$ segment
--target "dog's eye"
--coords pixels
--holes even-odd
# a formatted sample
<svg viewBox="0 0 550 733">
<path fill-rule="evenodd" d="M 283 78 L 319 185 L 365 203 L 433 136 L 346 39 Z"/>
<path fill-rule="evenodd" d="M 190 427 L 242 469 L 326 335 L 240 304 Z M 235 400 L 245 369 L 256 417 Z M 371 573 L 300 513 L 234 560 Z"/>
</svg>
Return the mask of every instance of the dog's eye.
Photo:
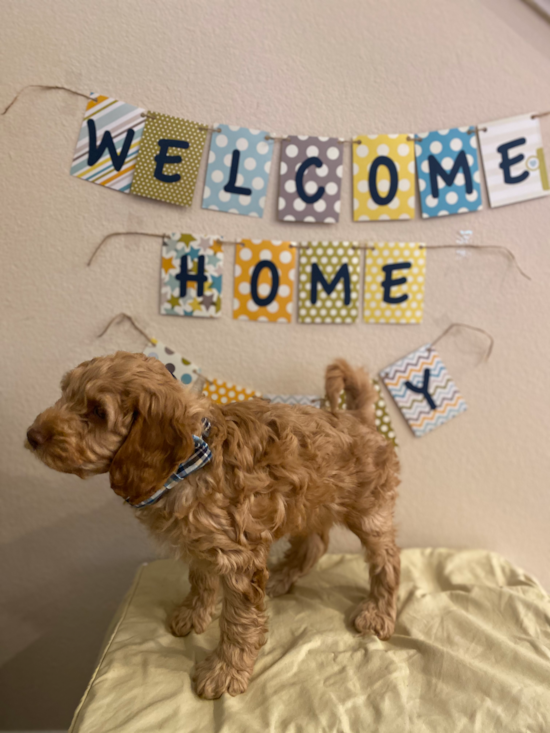
<svg viewBox="0 0 550 733">
<path fill-rule="evenodd" d="M 93 414 L 97 417 L 102 420 L 106 419 L 107 415 L 106 410 L 99 405 L 96 405 L 93 410 Z"/>
</svg>

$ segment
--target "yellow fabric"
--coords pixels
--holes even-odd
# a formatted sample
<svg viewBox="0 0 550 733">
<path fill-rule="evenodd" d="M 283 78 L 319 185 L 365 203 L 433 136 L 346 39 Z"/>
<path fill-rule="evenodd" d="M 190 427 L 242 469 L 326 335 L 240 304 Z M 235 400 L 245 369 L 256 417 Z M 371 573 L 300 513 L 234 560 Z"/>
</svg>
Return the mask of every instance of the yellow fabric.
<svg viewBox="0 0 550 733">
<path fill-rule="evenodd" d="M 300 580 L 289 595 L 269 601 L 270 639 L 260 654 L 248 692 L 236 698 L 226 696 L 216 701 L 200 701 L 191 690 L 189 675 L 195 660 L 201 660 L 216 644 L 219 628 L 216 620 L 205 634 L 176 640 L 166 629 L 166 615 L 188 590 L 185 568 L 174 561 L 158 561 L 141 568 L 122 608 L 114 630 L 73 721 L 71 733 L 213 733 L 310 733 L 433 733 L 547 733 L 550 729 L 550 599 L 533 579 L 497 555 L 481 551 L 404 550 L 397 631 L 389 642 L 359 637 L 350 630 L 348 619 L 353 606 L 365 597 L 366 569 L 359 555 L 326 555 L 308 576 Z"/>
</svg>

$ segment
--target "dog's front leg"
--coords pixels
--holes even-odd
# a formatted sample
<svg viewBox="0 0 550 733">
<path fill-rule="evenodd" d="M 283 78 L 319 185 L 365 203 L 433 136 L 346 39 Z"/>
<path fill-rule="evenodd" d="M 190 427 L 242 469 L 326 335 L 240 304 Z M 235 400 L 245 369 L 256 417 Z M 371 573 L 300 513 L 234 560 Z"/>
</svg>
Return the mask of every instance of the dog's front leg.
<svg viewBox="0 0 550 733">
<path fill-rule="evenodd" d="M 199 696 L 210 699 L 219 698 L 225 691 L 234 696 L 246 691 L 256 658 L 266 639 L 267 625 L 264 602 L 267 573 L 265 569 L 255 571 L 226 574 L 221 576 L 224 597 L 220 625 L 221 637 L 217 649 L 196 667 L 194 677 L 196 691 Z"/>
<path fill-rule="evenodd" d="M 203 567 L 192 561 L 190 567 L 189 578 L 191 589 L 183 604 L 174 610 L 169 620 L 169 629 L 176 636 L 187 636 L 192 630 L 198 634 L 203 633 L 211 622 L 212 615 L 216 602 L 219 583 L 219 577 L 212 568 Z"/>
</svg>

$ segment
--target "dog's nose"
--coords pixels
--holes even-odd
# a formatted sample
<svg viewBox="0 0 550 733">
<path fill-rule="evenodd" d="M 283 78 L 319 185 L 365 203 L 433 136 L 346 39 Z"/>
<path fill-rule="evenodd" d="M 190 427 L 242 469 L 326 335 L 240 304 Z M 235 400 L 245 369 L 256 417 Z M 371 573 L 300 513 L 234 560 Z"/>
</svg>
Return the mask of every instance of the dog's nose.
<svg viewBox="0 0 550 733">
<path fill-rule="evenodd" d="M 46 442 L 47 438 L 46 434 L 41 430 L 37 428 L 31 427 L 27 432 L 27 439 L 32 448 L 35 449 L 42 445 Z"/>
</svg>

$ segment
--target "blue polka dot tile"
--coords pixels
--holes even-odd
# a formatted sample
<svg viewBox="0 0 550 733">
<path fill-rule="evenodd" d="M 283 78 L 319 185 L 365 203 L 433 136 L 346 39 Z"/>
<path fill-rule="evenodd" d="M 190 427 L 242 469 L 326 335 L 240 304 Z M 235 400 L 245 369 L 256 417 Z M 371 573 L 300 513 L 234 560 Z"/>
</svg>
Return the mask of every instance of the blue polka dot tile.
<svg viewBox="0 0 550 733">
<path fill-rule="evenodd" d="M 415 147 L 417 172 L 423 218 L 427 218 L 476 211 L 482 209 L 481 188 L 481 176 L 479 166 L 476 135 L 473 127 L 461 127 L 448 130 L 440 130 L 418 134 Z"/>
<path fill-rule="evenodd" d="M 243 127 L 215 124 L 212 136 L 203 196 L 202 208 L 262 218 L 264 210 L 273 151 L 273 141 L 265 131 L 254 130 Z"/>
</svg>

